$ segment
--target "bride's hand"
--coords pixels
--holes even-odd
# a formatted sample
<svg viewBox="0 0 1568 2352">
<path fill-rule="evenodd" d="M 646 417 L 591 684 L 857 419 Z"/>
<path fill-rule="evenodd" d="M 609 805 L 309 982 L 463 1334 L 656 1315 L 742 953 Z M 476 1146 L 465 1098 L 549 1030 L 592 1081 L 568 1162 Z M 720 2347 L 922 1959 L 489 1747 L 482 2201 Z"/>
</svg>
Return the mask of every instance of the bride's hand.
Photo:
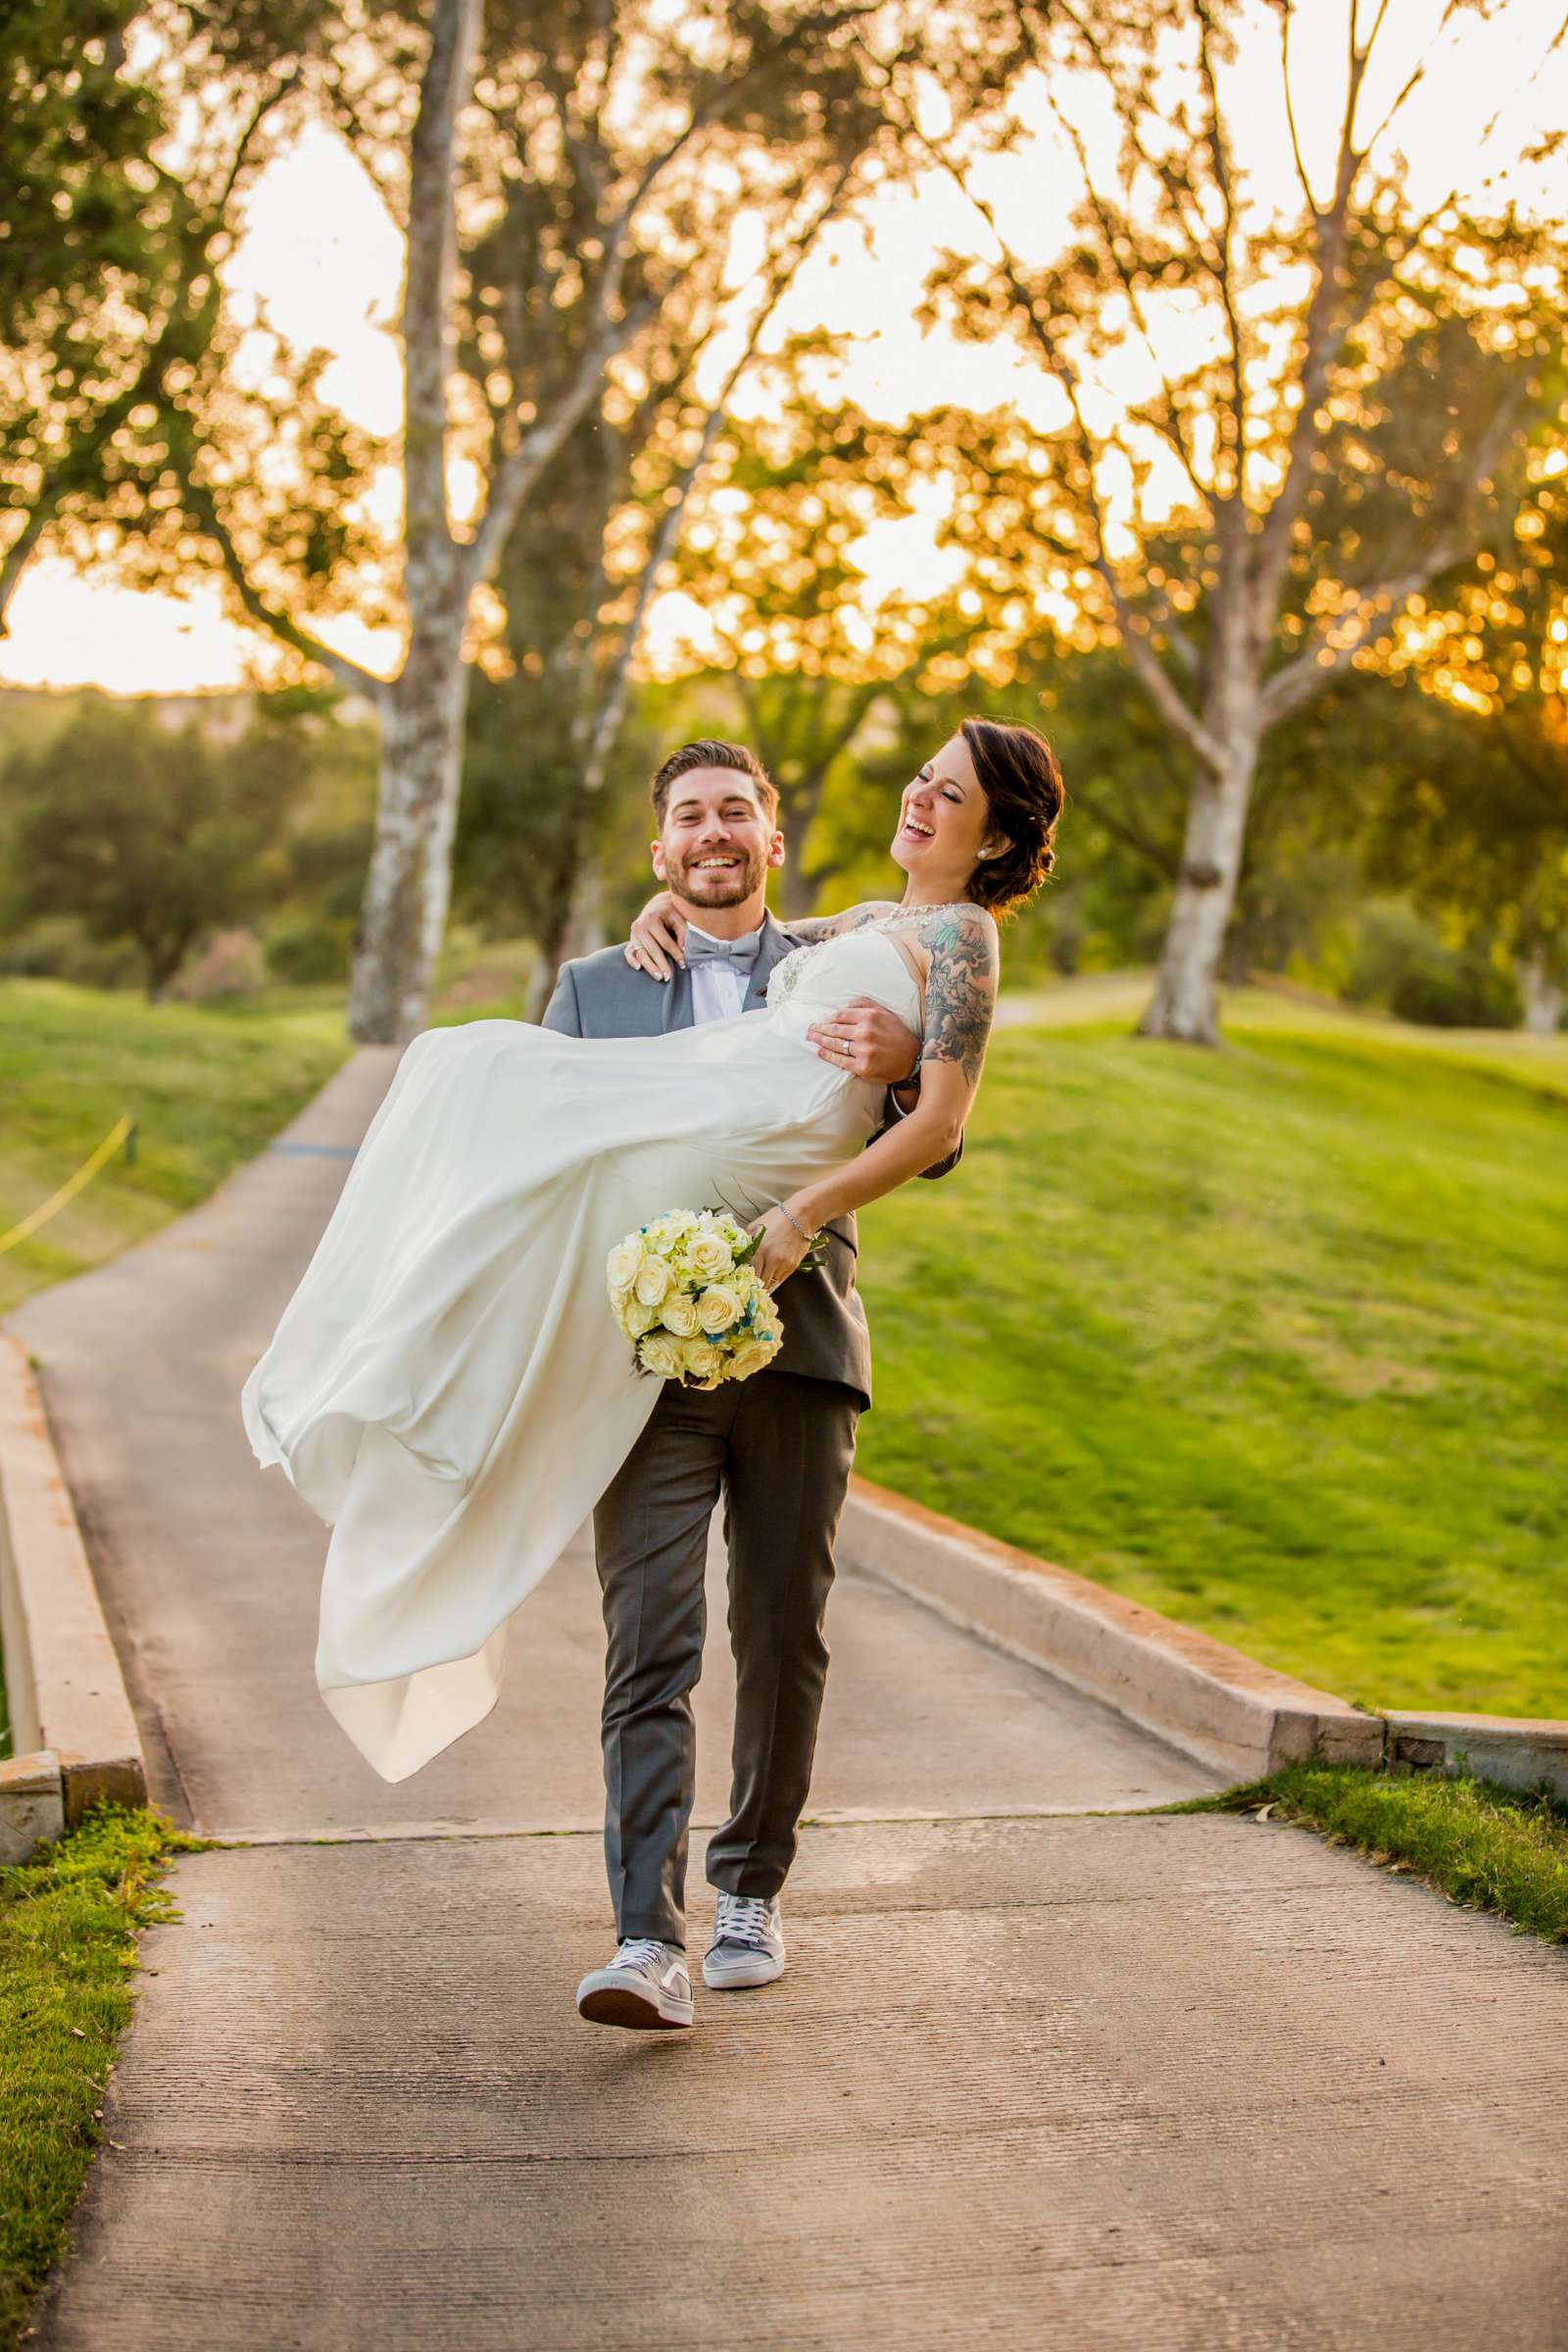
<svg viewBox="0 0 1568 2352">
<path fill-rule="evenodd" d="M 813 1237 L 793 1221 L 782 1205 L 770 1208 L 747 1227 L 748 1232 L 760 1234 L 762 1238 L 750 1262 L 768 1292 L 774 1291 L 797 1270 L 807 1255 Z"/>
<path fill-rule="evenodd" d="M 632 968 L 645 970 L 661 981 L 668 981 L 674 963 L 684 965 L 685 919 L 676 909 L 670 893 L 659 892 L 647 903 L 630 927 L 630 938 L 622 953 Z"/>
</svg>

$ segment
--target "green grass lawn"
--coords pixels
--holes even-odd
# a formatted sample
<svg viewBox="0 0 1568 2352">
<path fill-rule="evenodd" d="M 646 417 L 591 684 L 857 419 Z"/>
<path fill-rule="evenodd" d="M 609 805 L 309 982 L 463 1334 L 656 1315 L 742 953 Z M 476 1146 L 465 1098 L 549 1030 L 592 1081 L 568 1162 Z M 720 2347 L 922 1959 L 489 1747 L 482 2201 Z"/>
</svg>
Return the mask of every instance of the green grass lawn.
<svg viewBox="0 0 1568 2352">
<path fill-rule="evenodd" d="M 137 1930 L 172 1911 L 157 1881 L 170 1852 L 201 1845 L 153 1812 L 102 1807 L 59 1842 L 42 1846 L 24 1866 L 0 1871 L 0 2346 L 18 2341 L 31 2299 L 63 2246 L 64 2230 L 99 2136 L 99 2104 L 121 2032 L 130 2018 Z"/>
<path fill-rule="evenodd" d="M 0 980 L 0 1232 L 8 1231 L 67 1179 L 126 1110 L 139 1119 L 137 1161 L 129 1168 L 119 1154 L 52 1220 L 0 1258 L 0 1314 L 31 1292 L 110 1258 L 209 1195 L 229 1170 L 252 1155 L 304 1105 L 348 1053 L 340 991 L 276 990 L 230 1008 L 149 1004 L 134 995 L 86 990 L 52 981 Z"/>
<path fill-rule="evenodd" d="M 1568 1714 L 1568 1513 L 1560 1468 L 1568 1391 L 1562 1337 L 1568 1267 L 1568 1041 L 1437 1037 L 1246 996 L 1230 1007 L 1228 1049 L 1215 1054 L 1133 1040 L 1105 1005 L 1064 995 L 1021 1010 L 1060 1025 L 999 1030 L 960 1170 L 939 1185 L 914 1185 L 863 1214 L 861 1268 L 877 1350 L 877 1407 L 862 1424 L 859 1466 L 873 1479 L 1105 1584 L 1360 1703 Z"/>
<path fill-rule="evenodd" d="M 74 1172 L 126 1110 L 139 1119 L 136 1163 L 129 1167 L 119 1153 L 36 1235 L 0 1256 L 0 1315 L 31 1292 L 110 1258 L 202 1200 L 296 1114 L 350 1053 L 341 987 L 276 988 L 229 1004 L 150 1005 L 139 996 L 39 980 L 0 980 L 0 1235 L 8 1231 Z M 526 942 L 481 946 L 457 933 L 443 959 L 432 1020 L 515 1017 L 525 997 L 532 951 Z"/>
</svg>

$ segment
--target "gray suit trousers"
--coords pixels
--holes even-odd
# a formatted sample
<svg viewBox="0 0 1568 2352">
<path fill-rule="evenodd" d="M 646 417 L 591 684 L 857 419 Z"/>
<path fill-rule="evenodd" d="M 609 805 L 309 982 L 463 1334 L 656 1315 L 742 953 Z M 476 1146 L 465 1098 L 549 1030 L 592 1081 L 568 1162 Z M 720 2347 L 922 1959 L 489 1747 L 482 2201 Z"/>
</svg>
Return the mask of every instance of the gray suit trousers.
<svg viewBox="0 0 1568 2352">
<path fill-rule="evenodd" d="M 796 1851 L 798 1819 L 807 1799 L 828 1660 L 822 1621 L 834 1572 L 833 1544 L 852 1467 L 860 1397 L 843 1384 L 770 1370 L 708 1394 L 668 1383 L 641 1438 L 595 1510 L 596 1550 L 608 1642 L 603 1737 L 607 1795 L 606 1857 L 618 1936 L 649 1936 L 683 1945 L 688 1825 L 694 1790 L 695 1741 L 690 1693 L 700 1678 L 706 1619 L 704 1584 L 709 1520 L 722 1490 L 729 1562 L 729 1634 L 738 1672 L 730 1816 L 709 1843 L 708 1880 L 734 1894 L 774 1895 L 780 1890 Z"/>
</svg>

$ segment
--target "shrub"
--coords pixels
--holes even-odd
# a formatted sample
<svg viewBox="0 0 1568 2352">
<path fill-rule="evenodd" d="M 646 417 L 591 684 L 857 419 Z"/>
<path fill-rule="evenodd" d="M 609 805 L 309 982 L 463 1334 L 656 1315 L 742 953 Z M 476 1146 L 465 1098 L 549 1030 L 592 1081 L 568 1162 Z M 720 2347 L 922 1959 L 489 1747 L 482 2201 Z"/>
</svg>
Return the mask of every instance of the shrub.
<svg viewBox="0 0 1568 2352">
<path fill-rule="evenodd" d="M 1435 926 L 1401 900 L 1373 900 L 1355 917 L 1345 994 L 1351 1003 L 1381 1004 L 1396 1016 L 1418 1024 L 1450 1027 L 1507 1028 L 1518 1025 L 1523 1010 L 1516 984 L 1478 948 L 1453 949 Z"/>
<path fill-rule="evenodd" d="M 289 984 L 310 985 L 341 982 L 347 975 L 354 928 L 353 919 L 320 915 L 298 915 L 277 923 L 266 936 L 265 953 L 268 969 L 276 980 Z"/>
</svg>

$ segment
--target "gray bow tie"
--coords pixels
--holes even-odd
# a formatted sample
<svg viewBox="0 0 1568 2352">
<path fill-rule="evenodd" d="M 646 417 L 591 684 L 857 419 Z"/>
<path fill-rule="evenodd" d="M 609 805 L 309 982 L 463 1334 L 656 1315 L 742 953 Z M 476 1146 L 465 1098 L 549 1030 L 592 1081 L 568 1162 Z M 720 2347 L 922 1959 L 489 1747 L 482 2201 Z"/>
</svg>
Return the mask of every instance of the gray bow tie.
<svg viewBox="0 0 1568 2352">
<path fill-rule="evenodd" d="M 760 928 L 734 940 L 716 939 L 700 931 L 694 926 L 688 926 L 685 941 L 685 956 L 688 967 L 706 959 L 720 959 L 730 961 L 743 971 L 750 971 L 756 962 L 760 949 L 762 934 Z"/>
</svg>

